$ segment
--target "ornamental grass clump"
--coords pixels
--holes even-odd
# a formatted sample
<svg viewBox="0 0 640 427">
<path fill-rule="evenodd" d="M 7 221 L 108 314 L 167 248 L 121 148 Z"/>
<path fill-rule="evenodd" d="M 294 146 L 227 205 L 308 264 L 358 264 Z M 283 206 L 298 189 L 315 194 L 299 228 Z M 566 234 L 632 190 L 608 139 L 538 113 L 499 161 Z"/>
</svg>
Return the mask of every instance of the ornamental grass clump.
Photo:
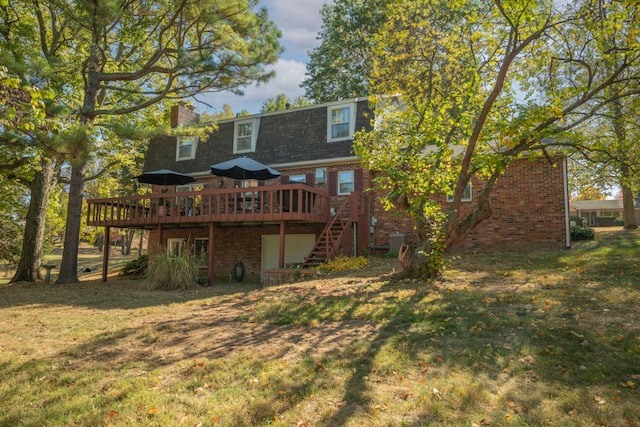
<svg viewBox="0 0 640 427">
<path fill-rule="evenodd" d="M 197 258 L 188 247 L 183 246 L 178 254 L 169 253 L 165 248 L 161 248 L 155 253 L 149 257 L 146 275 L 146 280 L 151 290 L 175 290 L 179 289 L 183 290 L 197 283 L 199 273 L 198 268 Z"/>
</svg>

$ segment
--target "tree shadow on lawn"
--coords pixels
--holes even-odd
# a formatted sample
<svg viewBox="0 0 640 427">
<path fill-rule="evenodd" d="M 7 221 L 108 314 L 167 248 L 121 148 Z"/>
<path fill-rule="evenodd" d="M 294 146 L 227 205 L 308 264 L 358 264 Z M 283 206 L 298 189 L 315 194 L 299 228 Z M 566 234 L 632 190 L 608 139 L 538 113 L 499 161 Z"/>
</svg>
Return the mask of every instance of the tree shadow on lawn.
<svg viewBox="0 0 640 427">
<path fill-rule="evenodd" d="M 348 403 L 341 407 L 326 421 L 326 425 L 343 425 L 362 412 L 373 414 L 380 405 L 380 394 L 375 391 L 375 380 L 386 382 L 393 376 L 394 358 L 408 360 L 414 372 L 404 372 L 405 377 L 416 376 L 419 370 L 428 372 L 419 380 L 424 382 L 422 394 L 414 391 L 395 399 L 400 405 L 407 395 L 414 399 L 424 398 L 406 414 L 406 419 L 395 421 L 416 425 L 448 424 L 457 419 L 464 424 L 505 423 L 505 417 L 536 425 L 575 423 L 571 418 L 572 405 L 584 405 L 592 407 L 588 413 L 581 412 L 579 425 L 639 424 L 640 418 L 636 405 L 639 394 L 633 385 L 624 386 L 625 382 L 635 377 L 640 361 L 640 348 L 637 341 L 638 323 L 629 328 L 616 339 L 594 327 L 588 320 L 577 317 L 583 301 L 574 299 L 569 289 L 560 304 L 548 307 L 544 301 L 531 303 L 539 298 L 539 290 L 533 290 L 512 295 L 508 293 L 488 293 L 482 288 L 472 289 L 441 289 L 439 302 L 430 309 L 419 289 L 411 298 L 399 303 L 388 323 L 367 344 L 366 351 L 352 361 L 353 373 L 345 384 L 343 400 Z M 602 407 L 599 393 L 604 393 L 610 403 L 617 401 L 618 410 Z M 485 405 L 486 417 L 464 418 L 469 413 L 484 413 L 477 407 Z M 561 411 L 555 412 L 547 407 L 555 400 Z M 467 379 L 467 383 L 451 382 L 447 377 Z M 461 398 L 464 391 L 470 393 L 477 393 L 470 399 Z M 563 421 L 557 414 L 568 417 Z"/>
<path fill-rule="evenodd" d="M 640 425 L 637 388 L 629 383 L 640 365 L 639 325 L 637 314 L 638 283 L 629 279 L 637 267 L 617 265 L 615 282 L 608 266 L 620 257 L 614 252 L 604 258 L 608 264 L 588 263 L 603 258 L 597 243 L 581 249 L 584 260 L 557 254 L 555 264 L 541 266 L 504 263 L 497 273 L 494 266 L 465 266 L 469 271 L 488 280 L 458 282 L 454 276 L 428 283 L 361 280 L 355 277 L 349 286 L 305 289 L 303 284 L 292 297 L 276 287 L 239 300 L 232 293 L 223 293 L 219 300 L 193 305 L 192 310 L 171 317 L 171 312 L 143 320 L 138 325 L 99 334 L 84 343 L 69 345 L 53 357 L 2 368 L 2 375 L 13 376 L 38 365 L 30 380 L 49 374 L 42 368 L 61 360 L 131 376 L 131 370 L 152 371 L 171 367 L 180 374 L 164 381 L 173 393 L 189 393 L 207 383 L 206 393 L 227 395 L 227 425 L 266 424 L 294 413 L 319 425 L 352 425 L 366 419 L 371 425 L 502 424 L 551 425 Z M 15 387 L 0 396 L 0 401 L 9 402 L 21 391 Z M 109 397 L 103 408 L 128 398 L 125 388 L 116 400 Z M 121 308 L 98 301 L 91 308 Z M 314 412 L 305 412 L 301 407 L 320 407 Z M 333 397 L 320 403 L 318 395 Z M 130 307 L 148 307 L 135 301 Z M 185 298 L 189 301 L 201 299 L 199 295 Z"/>
<path fill-rule="evenodd" d="M 165 291 L 150 290 L 148 285 L 143 279 L 138 280 L 115 280 L 105 283 L 96 280 L 64 285 L 37 283 L 19 283 L 0 287 L 0 308 L 22 306 L 38 304 L 44 307 L 52 305 L 65 305 L 105 310 L 114 309 L 134 309 L 203 300 L 214 297 L 244 295 L 261 288 L 260 284 L 254 283 L 222 283 L 211 286 L 200 286 L 194 285 L 187 290 Z"/>
<path fill-rule="evenodd" d="M 627 381 L 640 363 L 637 351 L 626 351 L 635 338 L 631 330 L 621 341 L 601 332 L 581 316 L 601 309 L 596 301 L 589 307 L 580 295 L 577 299 L 570 288 L 547 290 L 543 286 L 526 290 L 488 291 L 481 286 L 454 287 L 443 282 L 424 284 L 391 282 L 374 289 L 361 284 L 342 298 L 319 294 L 316 300 L 288 301 L 296 317 L 311 319 L 338 307 L 339 316 L 301 326 L 277 317 L 286 310 L 275 312 L 269 320 L 258 322 L 238 315 L 238 310 L 252 311 L 252 305 L 229 297 L 226 304 L 198 304 L 193 311 L 170 319 L 145 319 L 140 325 L 100 333 L 84 343 L 70 345 L 55 356 L 38 361 L 36 371 L 29 374 L 31 380 L 52 375 L 42 367 L 65 360 L 70 383 L 83 381 L 81 369 L 74 378 L 76 365 L 131 376 L 131 371 L 150 372 L 170 365 L 181 374 L 174 392 L 192 393 L 197 384 L 210 384 L 210 392 L 234 390 L 238 401 L 228 403 L 238 412 L 235 421 L 263 423 L 296 410 L 301 402 L 313 403 L 312 394 L 327 388 L 341 389 L 341 398 L 328 405 L 333 409 L 318 415 L 318 425 L 345 425 L 356 419 L 380 420 L 386 415 L 377 408 L 405 405 L 404 421 L 412 425 L 447 424 L 461 416 L 461 422 L 501 422 L 507 414 L 527 424 L 548 424 L 545 407 L 558 398 L 565 415 L 578 400 L 597 407 L 590 388 L 619 391 L 620 407 L 639 396 L 634 389 L 620 389 L 619 383 Z M 621 420 L 620 415 L 595 410 L 581 415 L 583 424 L 605 424 Z M 101 397 L 101 407 L 108 407 L 128 398 L 125 388 L 118 397 Z M 10 377 L 31 369 L 36 361 L 2 370 Z M 235 358 L 246 360 L 220 378 L 220 372 Z M 59 382 L 41 399 L 60 399 Z M 21 391 L 13 388 L 0 397 L 6 403 Z M 258 383 L 247 384 L 247 375 L 255 375 Z M 459 390 L 467 390 L 473 397 L 463 398 Z M 469 419 L 463 413 L 486 415 Z M 86 411 L 78 401 L 70 406 Z M 206 360 L 201 369 L 193 360 Z M 12 411 L 5 420 L 18 419 Z M 574 393 L 564 402 L 563 393 Z M 269 371 L 266 381 L 259 372 Z M 48 412 L 46 416 L 64 416 Z"/>
</svg>

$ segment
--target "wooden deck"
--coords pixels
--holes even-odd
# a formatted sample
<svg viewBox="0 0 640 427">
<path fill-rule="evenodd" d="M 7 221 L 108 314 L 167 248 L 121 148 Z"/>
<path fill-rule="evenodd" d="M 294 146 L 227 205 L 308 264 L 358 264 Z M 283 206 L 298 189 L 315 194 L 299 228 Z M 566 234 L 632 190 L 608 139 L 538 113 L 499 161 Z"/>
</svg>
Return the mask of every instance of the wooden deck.
<svg viewBox="0 0 640 427">
<path fill-rule="evenodd" d="M 326 191 L 317 189 L 304 184 L 284 184 L 278 185 L 243 188 L 207 190 L 190 192 L 164 193 L 87 200 L 88 206 L 87 225 L 127 228 L 156 228 L 159 224 L 176 225 L 201 224 L 215 222 L 245 222 L 294 221 L 327 223 L 331 218 L 331 197 Z"/>
</svg>

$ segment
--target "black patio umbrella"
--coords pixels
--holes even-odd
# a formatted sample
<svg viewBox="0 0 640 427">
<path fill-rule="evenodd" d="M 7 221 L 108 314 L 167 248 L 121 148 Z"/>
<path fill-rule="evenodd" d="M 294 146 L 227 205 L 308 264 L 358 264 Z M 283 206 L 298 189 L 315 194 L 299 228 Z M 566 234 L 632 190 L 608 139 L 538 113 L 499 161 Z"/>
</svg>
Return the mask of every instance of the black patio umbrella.
<svg viewBox="0 0 640 427">
<path fill-rule="evenodd" d="M 281 173 L 257 161 L 247 157 L 239 157 L 220 163 L 211 166 L 211 173 L 215 175 L 220 176 L 243 180 L 249 179 L 262 180 L 266 180 L 278 177 Z"/>
<path fill-rule="evenodd" d="M 168 185 L 182 185 L 197 181 L 194 178 L 185 174 L 170 170 L 164 169 L 147 172 L 135 177 L 138 182 L 143 183 L 167 186 Z"/>
</svg>

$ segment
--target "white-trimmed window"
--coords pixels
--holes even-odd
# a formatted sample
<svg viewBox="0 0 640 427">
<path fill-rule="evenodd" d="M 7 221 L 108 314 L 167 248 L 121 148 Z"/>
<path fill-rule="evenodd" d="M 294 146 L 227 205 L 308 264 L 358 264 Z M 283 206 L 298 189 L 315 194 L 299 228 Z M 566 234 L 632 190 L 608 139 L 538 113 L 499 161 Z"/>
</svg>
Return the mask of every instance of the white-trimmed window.
<svg viewBox="0 0 640 427">
<path fill-rule="evenodd" d="M 167 254 L 171 256 L 179 256 L 182 250 L 183 244 L 185 240 L 182 238 L 168 238 L 167 241 Z"/>
<path fill-rule="evenodd" d="M 208 250 L 209 238 L 194 238 L 194 254 L 198 264 L 198 266 L 202 267 L 206 267 L 208 262 Z"/>
<path fill-rule="evenodd" d="M 240 153 L 255 152 L 257 138 L 259 125 L 259 120 L 255 118 L 235 122 L 234 129 L 234 154 Z"/>
<path fill-rule="evenodd" d="M 176 161 L 194 159 L 197 147 L 198 137 L 196 136 L 177 136 L 176 155 Z"/>
<path fill-rule="evenodd" d="M 472 188 L 471 183 L 467 183 L 467 184 L 463 193 L 461 201 L 463 202 L 467 202 L 472 200 Z M 454 196 L 450 194 L 448 195 L 447 196 L 447 202 L 453 202 Z"/>
<path fill-rule="evenodd" d="M 355 118 L 356 108 L 355 103 L 347 103 L 328 107 L 327 110 L 328 119 L 327 128 L 328 135 L 327 136 L 329 142 L 352 139 L 355 129 Z"/>
<path fill-rule="evenodd" d="M 315 183 L 318 184 L 323 184 L 327 182 L 327 168 L 325 167 L 320 167 L 315 169 Z"/>
<path fill-rule="evenodd" d="M 354 177 L 354 171 L 338 171 L 338 195 L 344 195 L 349 194 L 354 191 L 355 184 Z"/>
<path fill-rule="evenodd" d="M 292 183 L 306 183 L 306 175 L 302 174 L 298 175 L 291 175 L 289 178 L 289 182 Z"/>
</svg>

